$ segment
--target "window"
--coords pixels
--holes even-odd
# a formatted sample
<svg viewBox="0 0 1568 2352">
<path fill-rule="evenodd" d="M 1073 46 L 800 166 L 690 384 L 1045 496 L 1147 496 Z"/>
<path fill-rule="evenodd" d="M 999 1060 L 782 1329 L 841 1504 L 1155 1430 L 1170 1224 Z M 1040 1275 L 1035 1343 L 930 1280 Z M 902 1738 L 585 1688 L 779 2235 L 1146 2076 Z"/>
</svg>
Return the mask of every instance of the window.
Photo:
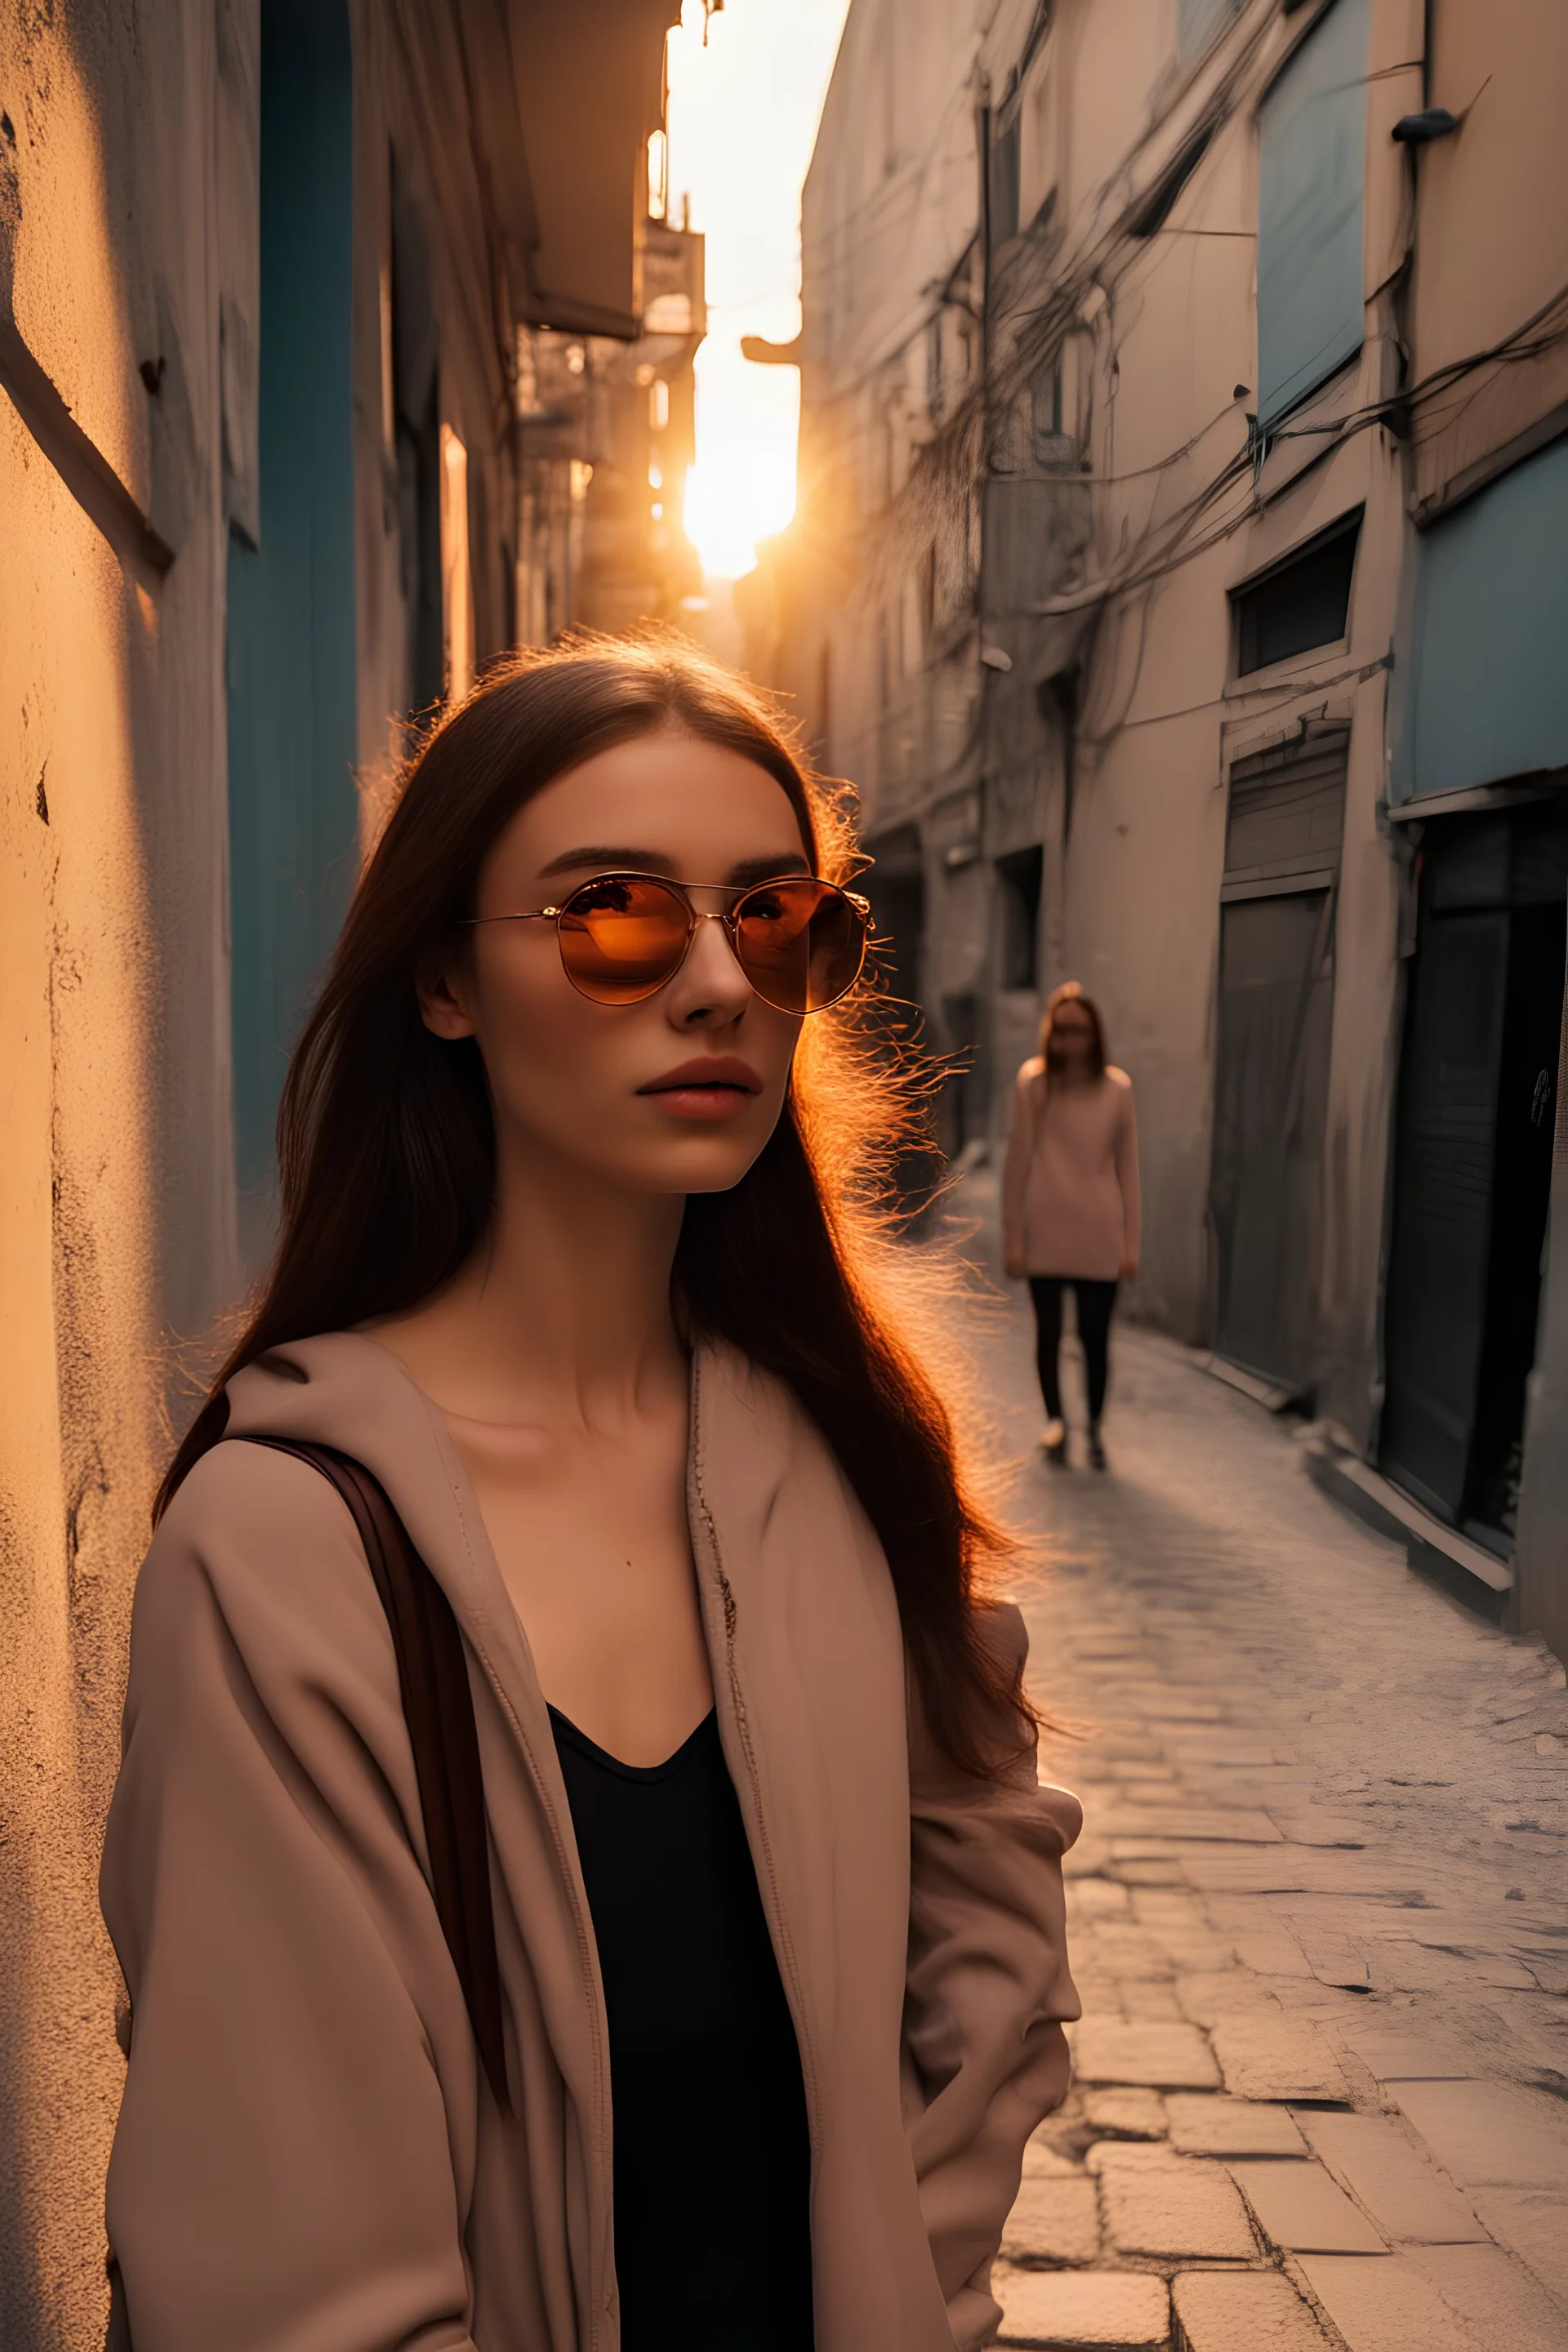
<svg viewBox="0 0 1568 2352">
<path fill-rule="evenodd" d="M 1276 78 L 1261 105 L 1258 269 L 1258 414 L 1263 425 L 1275 421 L 1335 373 L 1360 349 L 1363 337 L 1363 198 L 1367 131 L 1366 68 L 1370 0 L 1333 0 Z"/>
<path fill-rule="evenodd" d="M 1245 675 L 1321 646 L 1334 643 L 1347 635 L 1349 604 L 1361 514 L 1359 509 L 1232 594 L 1237 621 L 1237 674 Z"/>
<path fill-rule="evenodd" d="M 455 703 L 464 698 L 472 687 L 475 670 L 474 616 L 469 544 L 468 476 L 466 444 L 447 424 L 440 425 L 440 447 L 442 462 L 440 517 L 447 697 Z"/>
<path fill-rule="evenodd" d="M 1063 362 L 1060 353 L 1036 382 L 1031 394 L 1033 451 L 1037 465 L 1047 468 L 1075 464 L 1078 445 L 1064 427 Z"/>
<path fill-rule="evenodd" d="M 1393 782 L 1394 798 L 1460 790 L 1568 766 L 1568 578 L 1562 554 L 1568 533 L 1568 437 L 1559 437 L 1428 527 L 1417 536 L 1414 612 L 1396 656 L 1402 706 Z"/>
<path fill-rule="evenodd" d="M 990 236 L 994 248 L 1006 243 L 1017 234 L 1019 223 L 1021 126 L 1019 110 L 1015 103 L 1004 125 L 999 119 L 993 131 L 989 164 Z"/>
<path fill-rule="evenodd" d="M 1037 984 L 1038 921 L 1043 877 L 1043 848 L 1037 845 L 998 857 L 994 862 L 998 890 L 999 940 L 999 985 L 1005 990 L 1034 991 Z"/>
<path fill-rule="evenodd" d="M 927 337 L 927 403 L 929 415 L 933 425 L 942 422 L 944 399 L 943 374 L 943 314 L 940 310 L 929 323 Z"/>
</svg>

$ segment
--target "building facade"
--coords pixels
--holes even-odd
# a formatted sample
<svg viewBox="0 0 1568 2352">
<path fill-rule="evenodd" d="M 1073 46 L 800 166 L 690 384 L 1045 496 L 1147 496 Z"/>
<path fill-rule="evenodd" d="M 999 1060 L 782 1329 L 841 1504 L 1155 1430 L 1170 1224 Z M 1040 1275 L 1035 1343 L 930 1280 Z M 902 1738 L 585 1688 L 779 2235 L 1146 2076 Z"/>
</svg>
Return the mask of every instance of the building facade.
<svg viewBox="0 0 1568 2352">
<path fill-rule="evenodd" d="M 0 2341 L 20 2352 L 101 2343 L 107 2299 L 100 2186 L 121 2074 L 113 2026 L 119 1979 L 96 1913 L 97 1848 L 115 1762 L 129 1600 L 153 1491 L 216 1325 L 258 1265 L 270 1219 L 272 1123 L 287 1049 L 413 722 L 518 638 L 541 634 L 519 354 L 545 331 L 613 353 L 641 348 L 647 141 L 661 126 L 662 42 L 675 0 L 597 0 L 566 11 L 519 0 L 181 0 L 115 5 L 0 11 L 0 499 L 9 555 L 0 590 Z"/>
<path fill-rule="evenodd" d="M 1563 1007 L 1568 591 L 1559 504 L 1568 478 L 1568 231 L 1538 200 L 1560 175 L 1549 122 L 1568 88 L 1568 24 L 1532 0 L 1477 14 L 1450 0 L 1009 0 L 989 12 L 854 0 L 804 200 L 802 511 L 747 591 L 754 664 L 791 692 L 828 766 L 860 783 L 882 925 L 933 1044 L 964 1058 L 944 1109 L 948 1151 L 994 1143 L 1047 989 L 1075 976 L 1099 999 L 1140 1098 L 1147 1238 L 1134 1306 L 1271 1400 L 1310 1403 L 1355 1478 L 1478 1595 L 1568 1645 L 1568 1570 L 1554 1463 L 1568 1457 L 1568 1240 L 1545 1262 Z"/>
<path fill-rule="evenodd" d="M 706 331 L 703 237 L 666 219 L 665 193 L 656 184 L 649 194 L 659 210 L 638 223 L 639 334 L 633 340 L 569 333 L 551 327 L 524 329 L 520 343 L 517 386 L 521 516 L 519 542 L 518 635 L 522 643 L 546 645 L 570 625 L 615 632 L 651 620 L 679 624 L 685 601 L 701 593 L 701 567 L 684 529 L 685 485 L 695 454 L 695 355 Z"/>
</svg>

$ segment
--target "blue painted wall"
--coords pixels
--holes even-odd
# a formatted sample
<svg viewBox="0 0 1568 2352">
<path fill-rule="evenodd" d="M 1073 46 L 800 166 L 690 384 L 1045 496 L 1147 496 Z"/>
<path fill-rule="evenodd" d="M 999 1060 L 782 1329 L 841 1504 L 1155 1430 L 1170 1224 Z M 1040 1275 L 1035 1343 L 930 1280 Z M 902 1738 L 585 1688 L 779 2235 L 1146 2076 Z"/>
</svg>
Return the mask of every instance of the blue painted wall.
<svg viewBox="0 0 1568 2352">
<path fill-rule="evenodd" d="M 1568 436 L 1530 457 L 1420 535 L 1415 552 L 1415 584 L 1408 644 L 1398 648 L 1400 724 L 1392 791 L 1394 801 L 1478 786 L 1568 764 Z"/>
<path fill-rule="evenodd" d="M 355 651 L 352 349 L 352 64 L 347 11 L 342 0 L 263 0 L 260 113 L 259 548 L 230 539 L 226 643 L 235 1120 L 237 1177 L 243 1193 L 269 1193 L 274 1166 L 274 1121 L 287 1059 L 314 980 L 331 947 L 354 879 L 357 807 L 351 764 L 355 757 Z"/>
<path fill-rule="evenodd" d="M 1270 87 L 1260 110 L 1260 163 L 1258 269 L 1258 415 L 1265 425 L 1278 418 L 1338 370 L 1361 348 L 1364 331 L 1363 205 L 1367 132 L 1366 84 L 1370 0 L 1336 0 Z"/>
</svg>

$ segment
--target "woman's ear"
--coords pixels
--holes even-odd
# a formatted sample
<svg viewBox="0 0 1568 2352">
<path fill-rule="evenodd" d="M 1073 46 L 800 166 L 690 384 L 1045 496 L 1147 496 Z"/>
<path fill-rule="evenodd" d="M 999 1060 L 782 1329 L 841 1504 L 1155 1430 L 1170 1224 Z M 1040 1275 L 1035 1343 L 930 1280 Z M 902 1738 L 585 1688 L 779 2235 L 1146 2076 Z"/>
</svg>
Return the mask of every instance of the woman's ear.
<svg viewBox="0 0 1568 2352">
<path fill-rule="evenodd" d="M 416 975 L 416 991 L 423 1023 L 435 1035 L 450 1040 L 475 1034 L 475 1023 L 469 1009 L 473 982 L 468 957 L 456 944 L 427 959 Z"/>
</svg>

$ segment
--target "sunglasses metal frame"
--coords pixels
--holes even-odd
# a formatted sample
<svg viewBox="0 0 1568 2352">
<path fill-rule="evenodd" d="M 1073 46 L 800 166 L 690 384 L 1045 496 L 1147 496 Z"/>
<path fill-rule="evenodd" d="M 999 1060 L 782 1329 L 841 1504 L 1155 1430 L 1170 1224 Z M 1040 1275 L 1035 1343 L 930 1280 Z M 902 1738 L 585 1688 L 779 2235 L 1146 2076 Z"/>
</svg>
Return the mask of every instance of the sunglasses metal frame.
<svg viewBox="0 0 1568 2352">
<path fill-rule="evenodd" d="M 555 921 L 563 967 L 571 984 L 589 1001 L 615 1010 L 616 1006 L 593 995 L 572 972 L 560 935 L 560 921 L 579 896 L 607 882 L 636 881 L 654 884 L 684 904 L 689 920 L 685 943 L 668 973 L 640 996 L 621 1000 L 624 1004 L 647 1002 L 678 975 L 689 956 L 700 921 L 722 923 L 738 966 L 760 1001 L 772 1004 L 748 970 L 739 944 L 738 924 L 741 908 L 748 898 L 786 884 L 810 882 L 844 898 L 862 923 L 861 952 L 854 973 L 843 988 L 823 1004 L 796 1012 L 795 1018 L 830 1009 L 854 988 L 863 970 L 872 918 L 870 903 L 864 896 L 810 874 L 786 873 L 745 885 L 684 883 L 668 877 L 630 869 L 611 869 L 586 878 L 557 906 L 463 919 L 464 929 L 492 923 L 550 919 Z M 708 912 L 693 907 L 689 893 L 695 889 L 709 889 L 731 896 L 735 902 L 725 913 Z M 773 1005 L 773 1009 L 795 1013 L 795 1008 Z"/>
</svg>

